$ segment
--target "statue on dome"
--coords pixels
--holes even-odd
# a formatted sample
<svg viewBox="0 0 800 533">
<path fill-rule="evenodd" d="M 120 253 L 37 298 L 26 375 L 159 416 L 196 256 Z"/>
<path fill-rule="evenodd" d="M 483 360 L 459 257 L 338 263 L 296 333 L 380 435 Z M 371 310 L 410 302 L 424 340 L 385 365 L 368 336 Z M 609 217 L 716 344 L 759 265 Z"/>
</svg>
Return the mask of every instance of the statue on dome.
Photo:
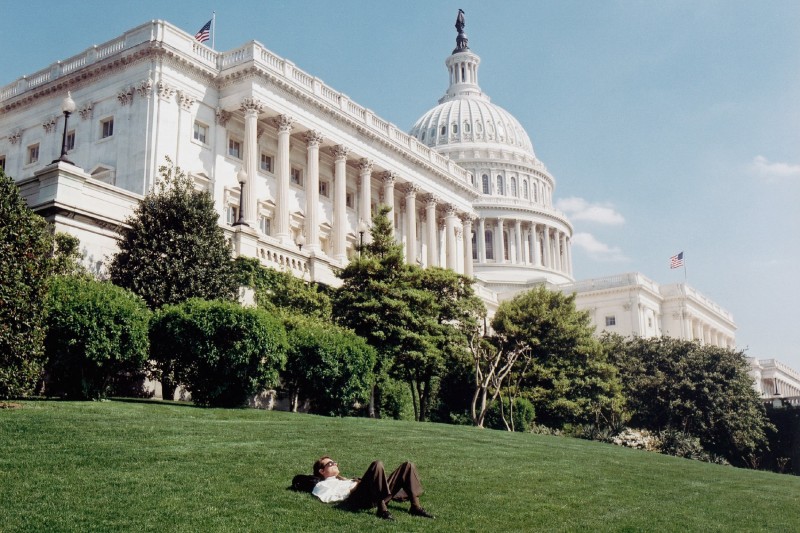
<svg viewBox="0 0 800 533">
<path fill-rule="evenodd" d="M 464 11 L 459 8 L 456 22 L 455 27 L 458 33 L 456 41 L 457 42 L 457 46 L 453 53 L 461 52 L 469 49 L 468 44 L 468 39 L 464 31 L 465 24 Z"/>
</svg>

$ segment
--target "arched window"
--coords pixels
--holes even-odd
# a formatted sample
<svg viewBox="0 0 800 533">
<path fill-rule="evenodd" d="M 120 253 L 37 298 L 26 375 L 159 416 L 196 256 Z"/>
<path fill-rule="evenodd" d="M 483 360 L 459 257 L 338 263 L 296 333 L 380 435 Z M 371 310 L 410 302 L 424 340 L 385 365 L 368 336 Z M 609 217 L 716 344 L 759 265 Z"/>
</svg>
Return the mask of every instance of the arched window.
<svg viewBox="0 0 800 533">
<path fill-rule="evenodd" d="M 485 233 L 486 257 L 488 259 L 494 259 L 493 234 L 491 230 L 487 230 Z"/>
<path fill-rule="evenodd" d="M 455 122 L 454 121 L 451 125 L 451 131 L 454 135 L 458 133 L 458 124 Z"/>
<path fill-rule="evenodd" d="M 464 133 L 470 133 L 471 129 L 470 125 L 468 121 L 464 121 L 463 125 L 463 129 Z"/>
<path fill-rule="evenodd" d="M 447 127 L 446 125 L 442 125 L 441 127 L 440 134 L 442 135 L 446 135 L 447 131 Z"/>
<path fill-rule="evenodd" d="M 503 196 L 505 195 L 505 190 L 503 181 L 503 177 L 499 174 L 497 177 L 497 194 Z"/>
<path fill-rule="evenodd" d="M 503 256 L 500 260 L 506 260 L 510 258 L 509 249 L 509 234 L 508 232 L 504 230 L 503 235 L 504 233 L 503 246 Z"/>
<path fill-rule="evenodd" d="M 523 195 L 524 199 L 528 200 L 529 198 L 529 184 L 527 180 L 523 180 Z"/>
<path fill-rule="evenodd" d="M 421 136 L 421 141 L 424 141 L 425 140 L 426 132 L 427 131 L 422 131 Z"/>
<path fill-rule="evenodd" d="M 534 202 L 538 202 L 538 184 L 535 182 L 534 181 L 533 188 L 533 198 Z"/>
<path fill-rule="evenodd" d="M 490 185 L 489 176 L 485 174 L 482 177 L 482 182 L 483 194 L 490 194 Z"/>
<path fill-rule="evenodd" d="M 517 192 L 517 182 L 515 177 L 511 177 L 510 185 L 511 191 L 510 189 L 510 193 L 512 197 L 516 197 L 518 196 Z"/>
<path fill-rule="evenodd" d="M 478 260 L 478 256 L 477 237 L 477 233 L 473 231 L 472 236 L 472 259 L 474 260 Z"/>
<path fill-rule="evenodd" d="M 436 131 L 436 129 L 434 125 L 433 127 L 431 127 L 429 132 L 429 136 L 432 141 L 435 141 Z"/>
<path fill-rule="evenodd" d="M 481 133 L 483 131 L 483 127 L 481 122 L 476 122 L 476 131 L 477 133 Z"/>
</svg>

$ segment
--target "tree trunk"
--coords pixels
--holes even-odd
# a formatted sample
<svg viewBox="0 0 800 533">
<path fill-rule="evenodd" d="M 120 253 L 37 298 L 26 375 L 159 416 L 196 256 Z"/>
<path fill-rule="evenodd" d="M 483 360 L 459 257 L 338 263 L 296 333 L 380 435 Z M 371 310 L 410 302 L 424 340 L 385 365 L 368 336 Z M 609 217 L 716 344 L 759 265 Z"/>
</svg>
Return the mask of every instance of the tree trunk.
<svg viewBox="0 0 800 533">
<path fill-rule="evenodd" d="M 368 410 L 368 414 L 369 418 L 376 418 L 375 397 L 375 388 L 376 388 L 375 384 L 372 384 L 370 391 L 369 403 Z"/>
</svg>

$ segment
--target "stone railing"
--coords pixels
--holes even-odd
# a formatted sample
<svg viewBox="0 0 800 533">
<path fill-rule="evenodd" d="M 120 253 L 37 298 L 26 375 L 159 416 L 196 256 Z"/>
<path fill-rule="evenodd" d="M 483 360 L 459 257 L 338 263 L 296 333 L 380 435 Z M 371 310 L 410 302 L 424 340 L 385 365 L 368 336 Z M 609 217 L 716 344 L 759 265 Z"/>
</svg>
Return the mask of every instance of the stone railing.
<svg viewBox="0 0 800 533">
<path fill-rule="evenodd" d="M 795 379 L 800 384 L 800 372 L 789 366 L 775 359 L 760 359 L 756 361 L 762 368 L 763 370 L 767 370 L 776 369 L 781 372 Z"/>
<path fill-rule="evenodd" d="M 562 219 L 568 221 L 567 215 L 563 212 L 543 205 L 537 202 L 529 200 L 507 196 L 492 196 L 482 195 L 479 199 L 475 201 L 475 205 L 490 207 L 522 208 L 540 212 L 544 214 L 557 217 Z"/>
<path fill-rule="evenodd" d="M 610 276 L 579 281 L 574 283 L 567 284 L 561 287 L 562 292 L 583 292 L 623 287 L 634 285 L 640 285 L 645 287 L 656 293 L 659 293 L 659 285 L 655 282 L 636 272 Z"/>
<path fill-rule="evenodd" d="M 662 286 L 661 294 L 666 298 L 669 297 L 682 296 L 700 303 L 723 317 L 730 322 L 734 322 L 732 314 L 710 299 L 692 287 L 684 283 L 674 284 Z"/>
</svg>

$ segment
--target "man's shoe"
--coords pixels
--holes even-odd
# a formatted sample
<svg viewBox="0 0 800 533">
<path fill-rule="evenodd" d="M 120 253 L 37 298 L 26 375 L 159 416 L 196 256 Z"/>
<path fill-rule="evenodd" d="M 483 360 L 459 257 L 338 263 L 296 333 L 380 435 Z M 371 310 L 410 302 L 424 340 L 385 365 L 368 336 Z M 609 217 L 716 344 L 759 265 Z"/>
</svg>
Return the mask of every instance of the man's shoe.
<svg viewBox="0 0 800 533">
<path fill-rule="evenodd" d="M 382 520 L 393 521 L 395 520 L 394 516 L 391 514 L 389 510 L 379 510 L 376 512 L 376 516 Z"/>
<path fill-rule="evenodd" d="M 412 507 L 409 512 L 412 516 L 425 517 L 423 518 L 435 519 L 435 516 L 431 514 L 421 507 Z"/>
</svg>

